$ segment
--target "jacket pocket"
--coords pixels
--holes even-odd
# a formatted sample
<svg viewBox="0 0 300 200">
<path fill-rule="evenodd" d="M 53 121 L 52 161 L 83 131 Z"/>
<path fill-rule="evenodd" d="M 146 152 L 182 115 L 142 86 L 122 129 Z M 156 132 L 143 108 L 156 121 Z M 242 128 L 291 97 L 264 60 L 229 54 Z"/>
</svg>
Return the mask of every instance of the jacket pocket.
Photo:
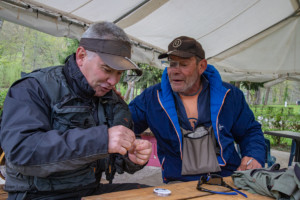
<svg viewBox="0 0 300 200">
<path fill-rule="evenodd" d="M 216 144 L 214 135 L 212 127 L 208 128 L 202 127 L 197 127 L 194 132 L 189 132 L 182 131 L 184 135 L 183 140 L 183 153 L 182 166 L 182 170 L 181 175 L 194 175 L 213 172 L 217 172 L 221 171 L 217 158 L 216 151 Z"/>
<path fill-rule="evenodd" d="M 54 106 L 53 112 L 52 123 L 54 129 L 64 131 L 75 128 L 88 128 L 94 126 L 96 126 L 96 124 L 93 117 L 91 112 L 92 108 L 88 106 L 81 106 L 75 105 L 77 106 L 64 106 L 59 108 L 58 106 Z"/>
</svg>

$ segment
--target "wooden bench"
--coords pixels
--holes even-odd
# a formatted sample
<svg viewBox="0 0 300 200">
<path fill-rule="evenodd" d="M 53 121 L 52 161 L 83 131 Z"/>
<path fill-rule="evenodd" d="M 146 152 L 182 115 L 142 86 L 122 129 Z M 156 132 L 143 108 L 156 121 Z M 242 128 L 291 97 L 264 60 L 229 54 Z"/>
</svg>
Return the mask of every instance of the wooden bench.
<svg viewBox="0 0 300 200">
<path fill-rule="evenodd" d="M 7 191 L 6 193 L 3 189 L 4 185 L 1 184 L 0 187 L 0 200 L 6 200 L 8 197 Z"/>
</svg>

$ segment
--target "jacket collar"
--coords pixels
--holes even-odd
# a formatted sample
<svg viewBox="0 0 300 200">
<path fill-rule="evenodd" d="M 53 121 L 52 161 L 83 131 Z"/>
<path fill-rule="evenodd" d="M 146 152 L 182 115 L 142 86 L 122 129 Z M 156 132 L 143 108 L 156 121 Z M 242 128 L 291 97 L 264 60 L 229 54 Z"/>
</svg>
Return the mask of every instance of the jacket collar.
<svg viewBox="0 0 300 200">
<path fill-rule="evenodd" d="M 206 77 L 210 84 L 211 85 L 216 88 L 223 88 L 221 76 L 220 75 L 216 68 L 212 65 L 208 64 L 207 67 L 208 68 L 204 71 L 203 76 Z"/>
<path fill-rule="evenodd" d="M 69 85 L 73 90 L 73 91 L 81 97 L 84 98 L 90 98 L 94 96 L 95 92 L 93 89 L 88 83 L 86 79 L 80 70 L 76 62 L 75 55 L 76 54 L 71 54 L 66 60 L 66 62 L 64 68 L 64 73 L 66 77 L 67 81 Z"/>
</svg>

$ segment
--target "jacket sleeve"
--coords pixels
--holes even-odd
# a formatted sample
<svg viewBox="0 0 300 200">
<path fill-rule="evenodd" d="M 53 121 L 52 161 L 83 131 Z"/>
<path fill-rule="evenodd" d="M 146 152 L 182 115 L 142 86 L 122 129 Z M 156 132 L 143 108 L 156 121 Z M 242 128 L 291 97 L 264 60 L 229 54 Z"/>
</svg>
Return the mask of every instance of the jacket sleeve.
<svg viewBox="0 0 300 200">
<path fill-rule="evenodd" d="M 135 98 L 135 99 L 130 102 L 129 107 L 132 117 L 134 124 L 134 131 L 136 135 L 140 134 L 148 128 L 148 125 L 146 115 L 146 109 L 147 107 L 146 98 L 145 98 L 147 90 L 146 89 L 143 93 L 136 97 Z"/>
<path fill-rule="evenodd" d="M 119 97 L 117 97 L 118 99 L 118 103 L 113 106 L 113 117 L 112 115 L 113 120 L 111 126 L 122 125 L 130 129 L 133 129 L 133 123 L 130 111 L 129 110 L 128 106 L 124 100 Z M 146 165 L 139 165 L 134 163 L 129 159 L 127 155 L 124 156 L 120 154 L 111 154 L 108 159 L 112 159 L 114 163 L 114 166 L 117 172 L 120 174 L 124 173 L 124 171 L 131 174 L 143 168 Z"/>
<path fill-rule="evenodd" d="M 51 113 L 48 99 L 43 92 L 38 82 L 32 78 L 28 78 L 12 86 L 9 91 L 5 100 L 2 119 L 0 136 L 2 147 L 5 153 L 7 165 L 12 168 L 25 175 L 44 177 L 56 172 L 69 171 L 82 167 L 98 159 L 106 157 L 108 153 L 107 140 L 108 142 L 107 126 L 98 126 L 85 129 L 76 128 L 68 130 L 64 132 L 52 129 L 50 118 Z"/>
<path fill-rule="evenodd" d="M 255 158 L 263 167 L 265 162 L 266 149 L 265 140 L 261 129 L 261 125 L 256 121 L 253 113 L 249 107 L 245 99 L 243 92 L 237 88 L 233 88 L 232 92 L 233 92 L 234 116 L 233 114 L 234 122 L 231 130 L 234 136 L 235 140 L 239 145 L 241 150 L 242 157 L 247 156 Z"/>
</svg>

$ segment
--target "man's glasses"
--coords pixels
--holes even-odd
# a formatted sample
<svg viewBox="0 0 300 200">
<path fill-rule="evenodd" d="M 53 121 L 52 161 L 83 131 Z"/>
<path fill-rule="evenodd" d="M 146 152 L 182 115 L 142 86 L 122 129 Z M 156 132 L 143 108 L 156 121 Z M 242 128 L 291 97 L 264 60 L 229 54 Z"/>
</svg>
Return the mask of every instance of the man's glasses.
<svg viewBox="0 0 300 200">
<path fill-rule="evenodd" d="M 238 195 L 238 193 L 242 195 L 247 198 L 247 195 L 235 189 L 229 185 L 224 181 L 222 176 L 215 174 L 211 174 L 206 176 L 201 176 L 199 182 L 198 180 L 197 188 L 200 192 L 201 191 L 207 192 L 215 194 L 234 195 Z M 235 192 L 223 192 L 215 191 L 207 189 L 202 186 L 204 184 L 220 186 L 228 188 Z"/>
</svg>

